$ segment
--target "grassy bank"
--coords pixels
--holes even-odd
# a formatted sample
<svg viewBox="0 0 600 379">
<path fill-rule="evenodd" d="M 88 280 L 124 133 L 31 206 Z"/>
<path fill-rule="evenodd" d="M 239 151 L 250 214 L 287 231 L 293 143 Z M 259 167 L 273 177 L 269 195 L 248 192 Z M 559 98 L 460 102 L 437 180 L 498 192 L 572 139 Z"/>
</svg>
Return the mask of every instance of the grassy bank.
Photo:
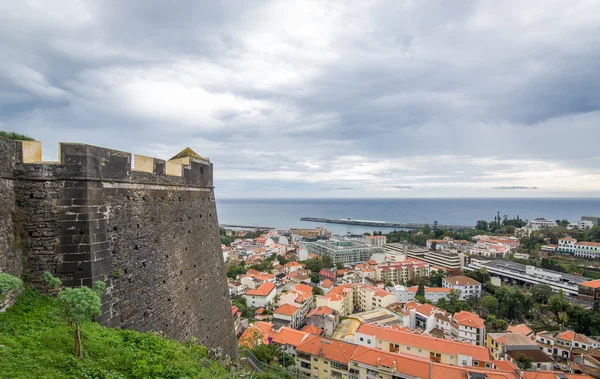
<svg viewBox="0 0 600 379">
<path fill-rule="evenodd" d="M 74 328 L 68 325 L 56 299 L 41 295 L 31 290 L 26 290 L 20 296 L 16 303 L 5 313 L 0 314 L 0 378 L 196 378 L 234 378 L 238 377 L 217 361 L 208 359 L 205 347 L 192 344 L 182 344 L 152 334 L 106 328 L 92 322 L 87 322 L 82 325 L 83 359 L 74 358 Z"/>
</svg>

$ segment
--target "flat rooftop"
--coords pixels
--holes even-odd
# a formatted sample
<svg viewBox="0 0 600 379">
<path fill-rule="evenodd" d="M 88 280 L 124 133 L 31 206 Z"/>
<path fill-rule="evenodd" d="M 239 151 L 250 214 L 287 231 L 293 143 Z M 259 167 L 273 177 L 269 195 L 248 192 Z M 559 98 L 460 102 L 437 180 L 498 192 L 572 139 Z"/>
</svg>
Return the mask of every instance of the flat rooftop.
<svg viewBox="0 0 600 379">
<path fill-rule="evenodd" d="M 502 269 L 515 272 L 526 276 L 526 265 L 510 261 L 502 260 L 491 260 L 486 262 L 481 262 L 482 265 L 487 267 L 492 268 Z M 562 280 L 571 283 L 576 284 L 590 280 L 589 278 L 580 276 L 576 276 L 571 274 L 537 268 L 536 270 L 556 275 L 560 275 Z"/>
</svg>

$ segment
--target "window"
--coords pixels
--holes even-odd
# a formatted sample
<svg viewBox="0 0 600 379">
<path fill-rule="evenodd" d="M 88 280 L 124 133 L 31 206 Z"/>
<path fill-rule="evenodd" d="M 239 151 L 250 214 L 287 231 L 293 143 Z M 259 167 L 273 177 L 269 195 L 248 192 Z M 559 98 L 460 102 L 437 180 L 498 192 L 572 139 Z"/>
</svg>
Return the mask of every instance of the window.
<svg viewBox="0 0 600 379">
<path fill-rule="evenodd" d="M 360 337 L 360 341 L 363 342 L 364 340 L 364 338 L 362 337 Z"/>
<path fill-rule="evenodd" d="M 408 345 L 406 348 L 407 351 L 410 351 L 410 347 Z"/>
<path fill-rule="evenodd" d="M 479 362 L 477 361 L 473 361 L 473 366 L 479 366 Z"/>
<path fill-rule="evenodd" d="M 317 358 L 313 358 L 314 363 L 315 362 L 318 362 L 318 359 Z"/>
<path fill-rule="evenodd" d="M 371 344 L 371 340 L 369 339 L 367 339 L 367 343 L 370 344 Z"/>
</svg>

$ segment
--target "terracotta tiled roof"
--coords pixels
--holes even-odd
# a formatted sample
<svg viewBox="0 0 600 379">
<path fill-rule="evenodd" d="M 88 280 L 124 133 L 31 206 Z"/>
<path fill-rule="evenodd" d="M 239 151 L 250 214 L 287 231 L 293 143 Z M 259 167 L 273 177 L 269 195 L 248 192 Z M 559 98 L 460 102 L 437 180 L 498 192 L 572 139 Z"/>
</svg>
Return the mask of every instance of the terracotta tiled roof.
<svg viewBox="0 0 600 379">
<path fill-rule="evenodd" d="M 572 331 L 570 331 L 569 330 L 558 334 L 556 337 L 557 338 L 564 340 L 571 341 L 574 339 L 575 335 L 576 334 Z"/>
<path fill-rule="evenodd" d="M 306 338 L 311 334 L 306 332 L 293 329 L 286 327 L 282 327 L 279 332 L 274 335 L 272 341 L 276 343 L 283 344 L 291 345 L 296 347 Z"/>
<path fill-rule="evenodd" d="M 458 285 L 462 286 L 467 285 L 482 285 L 479 282 L 469 277 L 465 276 L 455 276 L 448 278 L 444 278 L 443 280 L 452 285 Z"/>
<path fill-rule="evenodd" d="M 326 315 L 330 315 L 335 313 L 335 311 L 331 308 L 327 306 L 321 306 L 315 308 L 308 313 L 308 316 Z"/>
<path fill-rule="evenodd" d="M 320 335 L 322 333 L 322 329 L 314 325 L 310 324 L 309 324 L 302 328 L 303 333 L 304 332 L 305 332 L 316 335 Z"/>
<path fill-rule="evenodd" d="M 283 304 L 274 311 L 274 315 L 276 314 L 280 314 L 284 315 L 291 316 L 298 312 L 300 308 L 289 304 Z"/>
<path fill-rule="evenodd" d="M 322 357 L 339 363 L 348 364 L 352 356 L 358 347 L 357 345 L 351 344 L 344 342 L 314 335 L 311 335 L 298 346 L 296 350 L 304 353 Z"/>
<path fill-rule="evenodd" d="M 555 379 L 560 378 L 562 374 L 568 379 L 594 379 L 591 376 L 583 374 L 566 374 L 561 371 L 524 371 L 522 378 L 525 379 Z"/>
<path fill-rule="evenodd" d="M 321 287 L 325 288 L 329 288 L 329 287 L 333 286 L 333 282 L 331 280 L 327 279 L 326 280 L 322 282 Z"/>
<path fill-rule="evenodd" d="M 600 288 L 600 279 L 595 279 L 597 280 L 593 280 L 579 283 L 580 286 L 584 286 L 596 289 L 599 288 Z"/>
<path fill-rule="evenodd" d="M 467 326 L 479 329 L 485 327 L 484 320 L 477 315 L 471 312 L 465 311 L 463 310 L 453 315 L 453 320 L 460 325 Z"/>
<path fill-rule="evenodd" d="M 600 243 L 596 242 L 578 242 L 577 245 L 582 246 L 599 247 L 600 247 Z"/>
<path fill-rule="evenodd" d="M 245 295 L 260 296 L 268 296 L 274 289 L 275 291 L 275 284 L 274 284 L 270 282 L 265 282 L 258 287 L 259 288 L 248 290 Z"/>
<path fill-rule="evenodd" d="M 507 327 L 507 331 L 513 333 L 517 333 L 526 336 L 530 336 L 533 332 L 534 331 L 525 324 L 519 324 L 517 325 L 510 325 Z"/>
<path fill-rule="evenodd" d="M 358 328 L 357 333 L 374 336 L 378 339 L 399 343 L 406 345 L 444 353 L 454 355 L 460 350 L 461 354 L 471 356 L 475 360 L 486 362 L 490 362 L 489 350 L 483 346 L 478 346 L 465 343 L 442 339 L 421 335 L 414 334 L 402 331 L 393 330 L 389 328 L 368 324 L 363 324 Z"/>
<path fill-rule="evenodd" d="M 239 341 L 239 345 L 249 347 L 251 348 L 257 344 L 267 344 L 269 339 L 272 335 L 272 330 L 273 324 L 266 322 L 258 322 L 258 321 L 248 327 L 240 337 Z"/>
</svg>

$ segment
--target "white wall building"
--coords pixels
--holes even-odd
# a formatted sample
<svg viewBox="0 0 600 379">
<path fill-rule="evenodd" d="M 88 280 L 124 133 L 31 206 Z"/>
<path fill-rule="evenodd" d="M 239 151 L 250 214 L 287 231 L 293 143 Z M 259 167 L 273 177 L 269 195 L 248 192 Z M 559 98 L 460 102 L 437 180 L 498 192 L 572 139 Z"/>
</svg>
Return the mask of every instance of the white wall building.
<svg viewBox="0 0 600 379">
<path fill-rule="evenodd" d="M 253 308 L 267 307 L 273 304 L 274 299 L 276 295 L 276 287 L 273 283 L 269 282 L 265 282 L 257 288 L 248 290 L 244 296 L 248 307 Z"/>
<path fill-rule="evenodd" d="M 451 288 L 456 291 L 460 291 L 460 299 L 465 300 L 470 297 L 474 296 L 481 297 L 482 293 L 482 284 L 471 278 L 466 276 L 453 276 L 455 277 L 444 278 L 442 281 L 442 286 L 445 288 Z"/>
</svg>

